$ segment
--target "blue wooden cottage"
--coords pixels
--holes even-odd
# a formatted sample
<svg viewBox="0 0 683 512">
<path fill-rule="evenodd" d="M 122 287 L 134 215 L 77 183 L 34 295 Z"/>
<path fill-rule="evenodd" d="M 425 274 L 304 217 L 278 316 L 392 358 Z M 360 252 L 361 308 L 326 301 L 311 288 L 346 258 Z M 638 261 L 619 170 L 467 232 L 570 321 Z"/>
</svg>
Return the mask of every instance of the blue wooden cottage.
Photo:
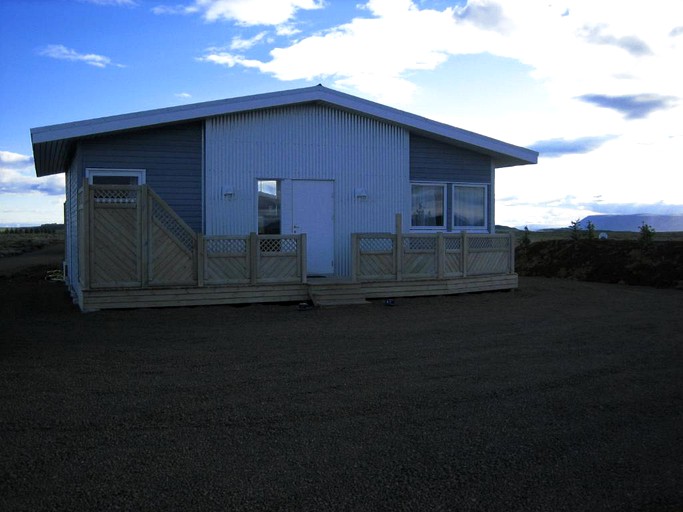
<svg viewBox="0 0 683 512">
<path fill-rule="evenodd" d="M 508 236 L 495 234 L 494 189 L 496 168 L 536 163 L 536 152 L 320 86 L 167 108 L 31 129 L 37 176 L 66 172 L 66 282 L 82 309 L 302 300 L 324 304 L 356 302 L 375 297 L 455 293 L 517 287 L 512 242 Z"/>
</svg>

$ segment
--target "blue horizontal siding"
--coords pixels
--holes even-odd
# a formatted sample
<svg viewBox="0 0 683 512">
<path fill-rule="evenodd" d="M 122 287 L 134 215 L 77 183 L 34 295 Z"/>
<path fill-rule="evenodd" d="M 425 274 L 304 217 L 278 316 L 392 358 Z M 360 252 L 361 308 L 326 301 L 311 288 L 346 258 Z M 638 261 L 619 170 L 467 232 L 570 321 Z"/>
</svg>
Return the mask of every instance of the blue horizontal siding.
<svg viewBox="0 0 683 512">
<path fill-rule="evenodd" d="M 445 143 L 417 136 L 411 134 L 410 141 L 410 181 L 437 181 L 454 182 L 491 183 L 491 160 L 489 156 L 453 146 Z"/>
<path fill-rule="evenodd" d="M 493 233 L 494 227 L 494 190 L 492 161 L 489 156 L 434 140 L 419 136 L 410 135 L 410 181 L 439 182 L 448 183 L 446 198 L 447 230 L 451 231 L 453 227 L 453 196 L 452 183 L 474 183 L 487 185 L 487 196 L 488 230 Z"/>
<path fill-rule="evenodd" d="M 198 232 L 202 230 L 202 123 L 190 123 L 129 132 L 82 140 L 79 145 L 82 157 L 81 168 L 81 181 L 87 168 L 113 168 L 146 169 L 146 183 L 193 229 Z"/>
</svg>

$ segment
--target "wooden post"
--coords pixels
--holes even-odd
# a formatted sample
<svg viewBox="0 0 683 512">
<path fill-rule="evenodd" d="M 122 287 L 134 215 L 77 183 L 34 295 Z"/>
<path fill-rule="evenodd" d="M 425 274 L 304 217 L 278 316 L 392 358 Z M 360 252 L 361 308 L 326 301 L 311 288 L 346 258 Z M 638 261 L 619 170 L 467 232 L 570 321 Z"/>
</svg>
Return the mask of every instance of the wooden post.
<svg viewBox="0 0 683 512">
<path fill-rule="evenodd" d="M 514 232 L 510 231 L 509 236 L 510 239 L 509 244 L 509 249 L 510 253 L 509 256 L 509 273 L 511 274 L 515 272 L 515 236 Z"/>
<path fill-rule="evenodd" d="M 255 232 L 251 232 L 249 236 L 249 268 L 250 282 L 252 285 L 257 283 L 258 276 L 258 272 L 259 250 L 260 252 L 258 236 Z"/>
<path fill-rule="evenodd" d="M 462 263 L 462 276 L 465 277 L 467 276 L 467 271 L 468 249 L 468 241 L 467 232 L 463 230 L 462 235 L 461 253 Z"/>
<path fill-rule="evenodd" d="M 154 274 L 154 261 L 153 257 L 154 253 L 154 243 L 155 241 L 153 236 L 154 226 L 153 227 L 154 219 L 154 209 L 153 207 L 155 199 L 153 195 L 149 193 L 149 189 L 146 190 L 147 199 L 146 203 L 147 209 L 147 255 L 146 253 L 147 261 L 147 270 L 148 274 L 147 278 L 148 280 L 146 284 L 153 281 L 155 277 Z"/>
<path fill-rule="evenodd" d="M 351 279 L 353 283 L 357 282 L 358 276 L 358 267 L 360 258 L 359 251 L 358 233 L 351 233 L 351 253 L 352 251 L 351 260 Z"/>
<path fill-rule="evenodd" d="M 298 244 L 297 245 L 298 249 L 299 265 L 301 277 L 301 283 L 306 284 L 307 282 L 307 243 L 306 234 L 302 232 L 299 236 Z"/>
<path fill-rule="evenodd" d="M 146 184 L 140 186 L 138 192 L 138 208 L 139 222 L 138 227 L 140 231 L 139 235 L 140 239 L 140 250 L 139 254 L 141 286 L 146 286 L 149 282 L 149 263 L 150 253 L 149 248 L 150 228 L 148 188 Z"/>
<path fill-rule="evenodd" d="M 445 243 L 442 231 L 437 233 L 436 254 L 436 261 L 437 279 L 444 279 L 445 253 Z"/>
<path fill-rule="evenodd" d="M 397 281 L 402 280 L 403 256 L 403 246 L 402 223 L 402 217 L 401 213 L 396 213 L 395 218 L 395 235 L 394 239 L 395 247 L 394 245 L 395 257 L 395 277 Z"/>
<path fill-rule="evenodd" d="M 197 247 L 196 251 L 197 267 L 197 287 L 204 287 L 204 273 L 206 253 L 205 250 L 205 238 L 203 233 L 197 233 Z"/>
<path fill-rule="evenodd" d="M 81 266 L 82 270 L 82 289 L 87 291 L 90 287 L 91 267 L 91 260 L 92 220 L 93 200 L 88 181 L 85 179 L 83 183 L 83 216 L 82 214 L 83 226 L 82 230 L 83 236 L 81 242 L 83 246 Z"/>
</svg>

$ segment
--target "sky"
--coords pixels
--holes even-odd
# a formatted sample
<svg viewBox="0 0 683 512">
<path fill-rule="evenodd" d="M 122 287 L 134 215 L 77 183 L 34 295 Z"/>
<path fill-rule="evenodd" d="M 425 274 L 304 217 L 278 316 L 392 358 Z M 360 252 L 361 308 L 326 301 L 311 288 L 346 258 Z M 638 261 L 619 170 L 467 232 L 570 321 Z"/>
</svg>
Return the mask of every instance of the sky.
<svg viewBox="0 0 683 512">
<path fill-rule="evenodd" d="M 574 220 L 596 214 L 683 214 L 683 1 L 668 0 L 340 0 L 0 0 L 0 226 L 33 225 L 63 221 L 64 175 L 35 178 L 29 128 L 158 108 L 322 84 L 335 89 L 540 152 L 538 164 L 500 169 L 496 173 L 496 224 L 520 227 L 566 227 Z"/>
</svg>

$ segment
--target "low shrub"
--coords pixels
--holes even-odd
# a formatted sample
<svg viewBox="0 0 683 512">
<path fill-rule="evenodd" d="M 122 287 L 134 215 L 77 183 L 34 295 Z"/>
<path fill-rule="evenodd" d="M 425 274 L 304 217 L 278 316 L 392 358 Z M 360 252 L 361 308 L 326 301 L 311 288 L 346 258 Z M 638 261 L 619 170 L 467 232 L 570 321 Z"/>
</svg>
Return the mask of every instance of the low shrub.
<svg viewBox="0 0 683 512">
<path fill-rule="evenodd" d="M 521 275 L 555 277 L 610 283 L 622 283 L 662 287 L 676 287 L 683 281 L 683 242 L 670 241 L 664 242 L 650 242 L 645 245 L 639 241 L 575 239 L 542 241 L 532 243 L 516 253 L 516 272 Z"/>
</svg>

